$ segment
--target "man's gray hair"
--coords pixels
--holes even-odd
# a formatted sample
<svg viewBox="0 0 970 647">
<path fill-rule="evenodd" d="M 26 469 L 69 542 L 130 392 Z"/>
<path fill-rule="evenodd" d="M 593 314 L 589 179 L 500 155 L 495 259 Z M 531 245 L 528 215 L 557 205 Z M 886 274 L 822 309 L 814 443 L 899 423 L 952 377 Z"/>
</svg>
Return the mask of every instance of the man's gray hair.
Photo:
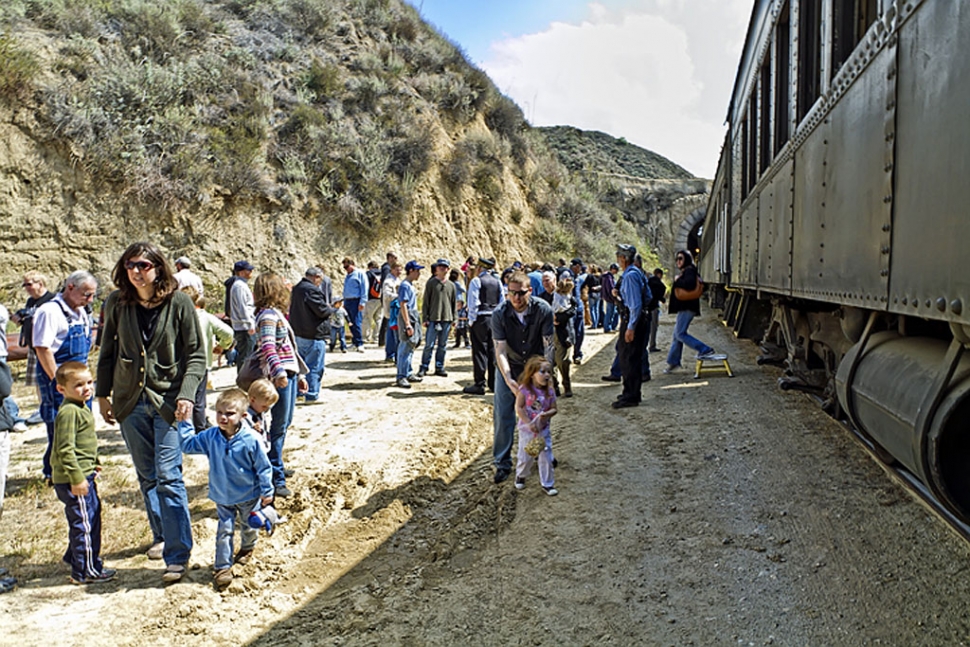
<svg viewBox="0 0 970 647">
<path fill-rule="evenodd" d="M 77 270 L 68 276 L 64 284 L 65 288 L 69 286 L 79 287 L 87 283 L 92 283 L 97 284 L 95 277 L 90 272 L 83 270 Z"/>
<path fill-rule="evenodd" d="M 555 283 L 556 279 L 556 275 L 555 272 L 551 271 L 547 271 L 542 273 L 542 280 L 549 279 L 553 280 Z"/>
<path fill-rule="evenodd" d="M 185 268 L 191 268 L 191 262 L 189 258 L 185 256 L 181 256 L 174 261 L 175 265 L 180 265 Z"/>
<path fill-rule="evenodd" d="M 322 277 L 324 274 L 322 270 L 319 267 L 313 266 L 306 270 L 305 275 L 307 278 L 314 277 Z"/>
</svg>

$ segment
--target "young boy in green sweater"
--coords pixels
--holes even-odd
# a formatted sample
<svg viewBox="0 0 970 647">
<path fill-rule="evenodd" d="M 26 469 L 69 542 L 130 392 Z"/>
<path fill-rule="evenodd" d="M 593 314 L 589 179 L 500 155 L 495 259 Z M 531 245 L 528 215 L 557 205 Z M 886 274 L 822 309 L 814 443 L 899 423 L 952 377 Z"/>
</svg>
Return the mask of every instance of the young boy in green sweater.
<svg viewBox="0 0 970 647">
<path fill-rule="evenodd" d="M 54 439 L 51 459 L 53 484 L 58 497 L 64 503 L 69 529 L 69 546 L 63 560 L 71 565 L 71 583 L 76 584 L 90 584 L 110 581 L 117 574 L 114 569 L 104 568 L 100 555 L 101 543 L 101 509 L 95 479 L 100 469 L 94 416 L 86 404 L 94 392 L 92 373 L 82 362 L 70 361 L 60 366 L 55 373 L 56 389 L 65 397 L 54 422 Z"/>
</svg>

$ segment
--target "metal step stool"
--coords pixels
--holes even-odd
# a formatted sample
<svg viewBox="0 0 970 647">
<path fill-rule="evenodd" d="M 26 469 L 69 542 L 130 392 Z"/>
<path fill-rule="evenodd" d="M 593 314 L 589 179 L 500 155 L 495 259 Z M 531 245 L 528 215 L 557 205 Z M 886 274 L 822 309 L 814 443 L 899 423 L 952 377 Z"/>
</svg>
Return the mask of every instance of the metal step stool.
<svg viewBox="0 0 970 647">
<path fill-rule="evenodd" d="M 712 356 L 704 359 L 697 359 L 695 370 L 695 379 L 700 377 L 704 373 L 725 373 L 729 377 L 735 377 L 730 367 L 727 354 L 716 354 Z"/>
</svg>

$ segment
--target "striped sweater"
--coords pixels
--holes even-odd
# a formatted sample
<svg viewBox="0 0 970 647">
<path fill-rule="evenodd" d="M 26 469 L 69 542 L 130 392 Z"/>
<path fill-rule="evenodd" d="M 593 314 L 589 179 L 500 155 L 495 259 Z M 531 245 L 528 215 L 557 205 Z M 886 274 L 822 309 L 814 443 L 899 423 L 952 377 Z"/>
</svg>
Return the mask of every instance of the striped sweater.
<svg viewBox="0 0 970 647">
<path fill-rule="evenodd" d="M 280 312 L 271 308 L 266 308 L 258 312 L 256 319 L 256 330 L 258 346 L 268 375 L 273 380 L 290 372 L 295 374 L 301 372 L 295 351 L 290 342 L 287 322 Z"/>
</svg>

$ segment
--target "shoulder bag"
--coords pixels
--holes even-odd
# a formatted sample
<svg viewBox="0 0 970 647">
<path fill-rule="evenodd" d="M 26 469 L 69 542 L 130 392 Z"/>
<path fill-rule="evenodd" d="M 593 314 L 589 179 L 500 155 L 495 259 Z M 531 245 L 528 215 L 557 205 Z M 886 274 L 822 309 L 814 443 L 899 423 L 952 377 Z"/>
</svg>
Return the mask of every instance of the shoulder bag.
<svg viewBox="0 0 970 647">
<path fill-rule="evenodd" d="M 697 276 L 695 288 L 691 290 L 687 290 L 683 288 L 675 287 L 674 292 L 676 298 L 681 301 L 687 301 L 699 299 L 703 293 L 704 285 L 699 276 Z"/>
</svg>

